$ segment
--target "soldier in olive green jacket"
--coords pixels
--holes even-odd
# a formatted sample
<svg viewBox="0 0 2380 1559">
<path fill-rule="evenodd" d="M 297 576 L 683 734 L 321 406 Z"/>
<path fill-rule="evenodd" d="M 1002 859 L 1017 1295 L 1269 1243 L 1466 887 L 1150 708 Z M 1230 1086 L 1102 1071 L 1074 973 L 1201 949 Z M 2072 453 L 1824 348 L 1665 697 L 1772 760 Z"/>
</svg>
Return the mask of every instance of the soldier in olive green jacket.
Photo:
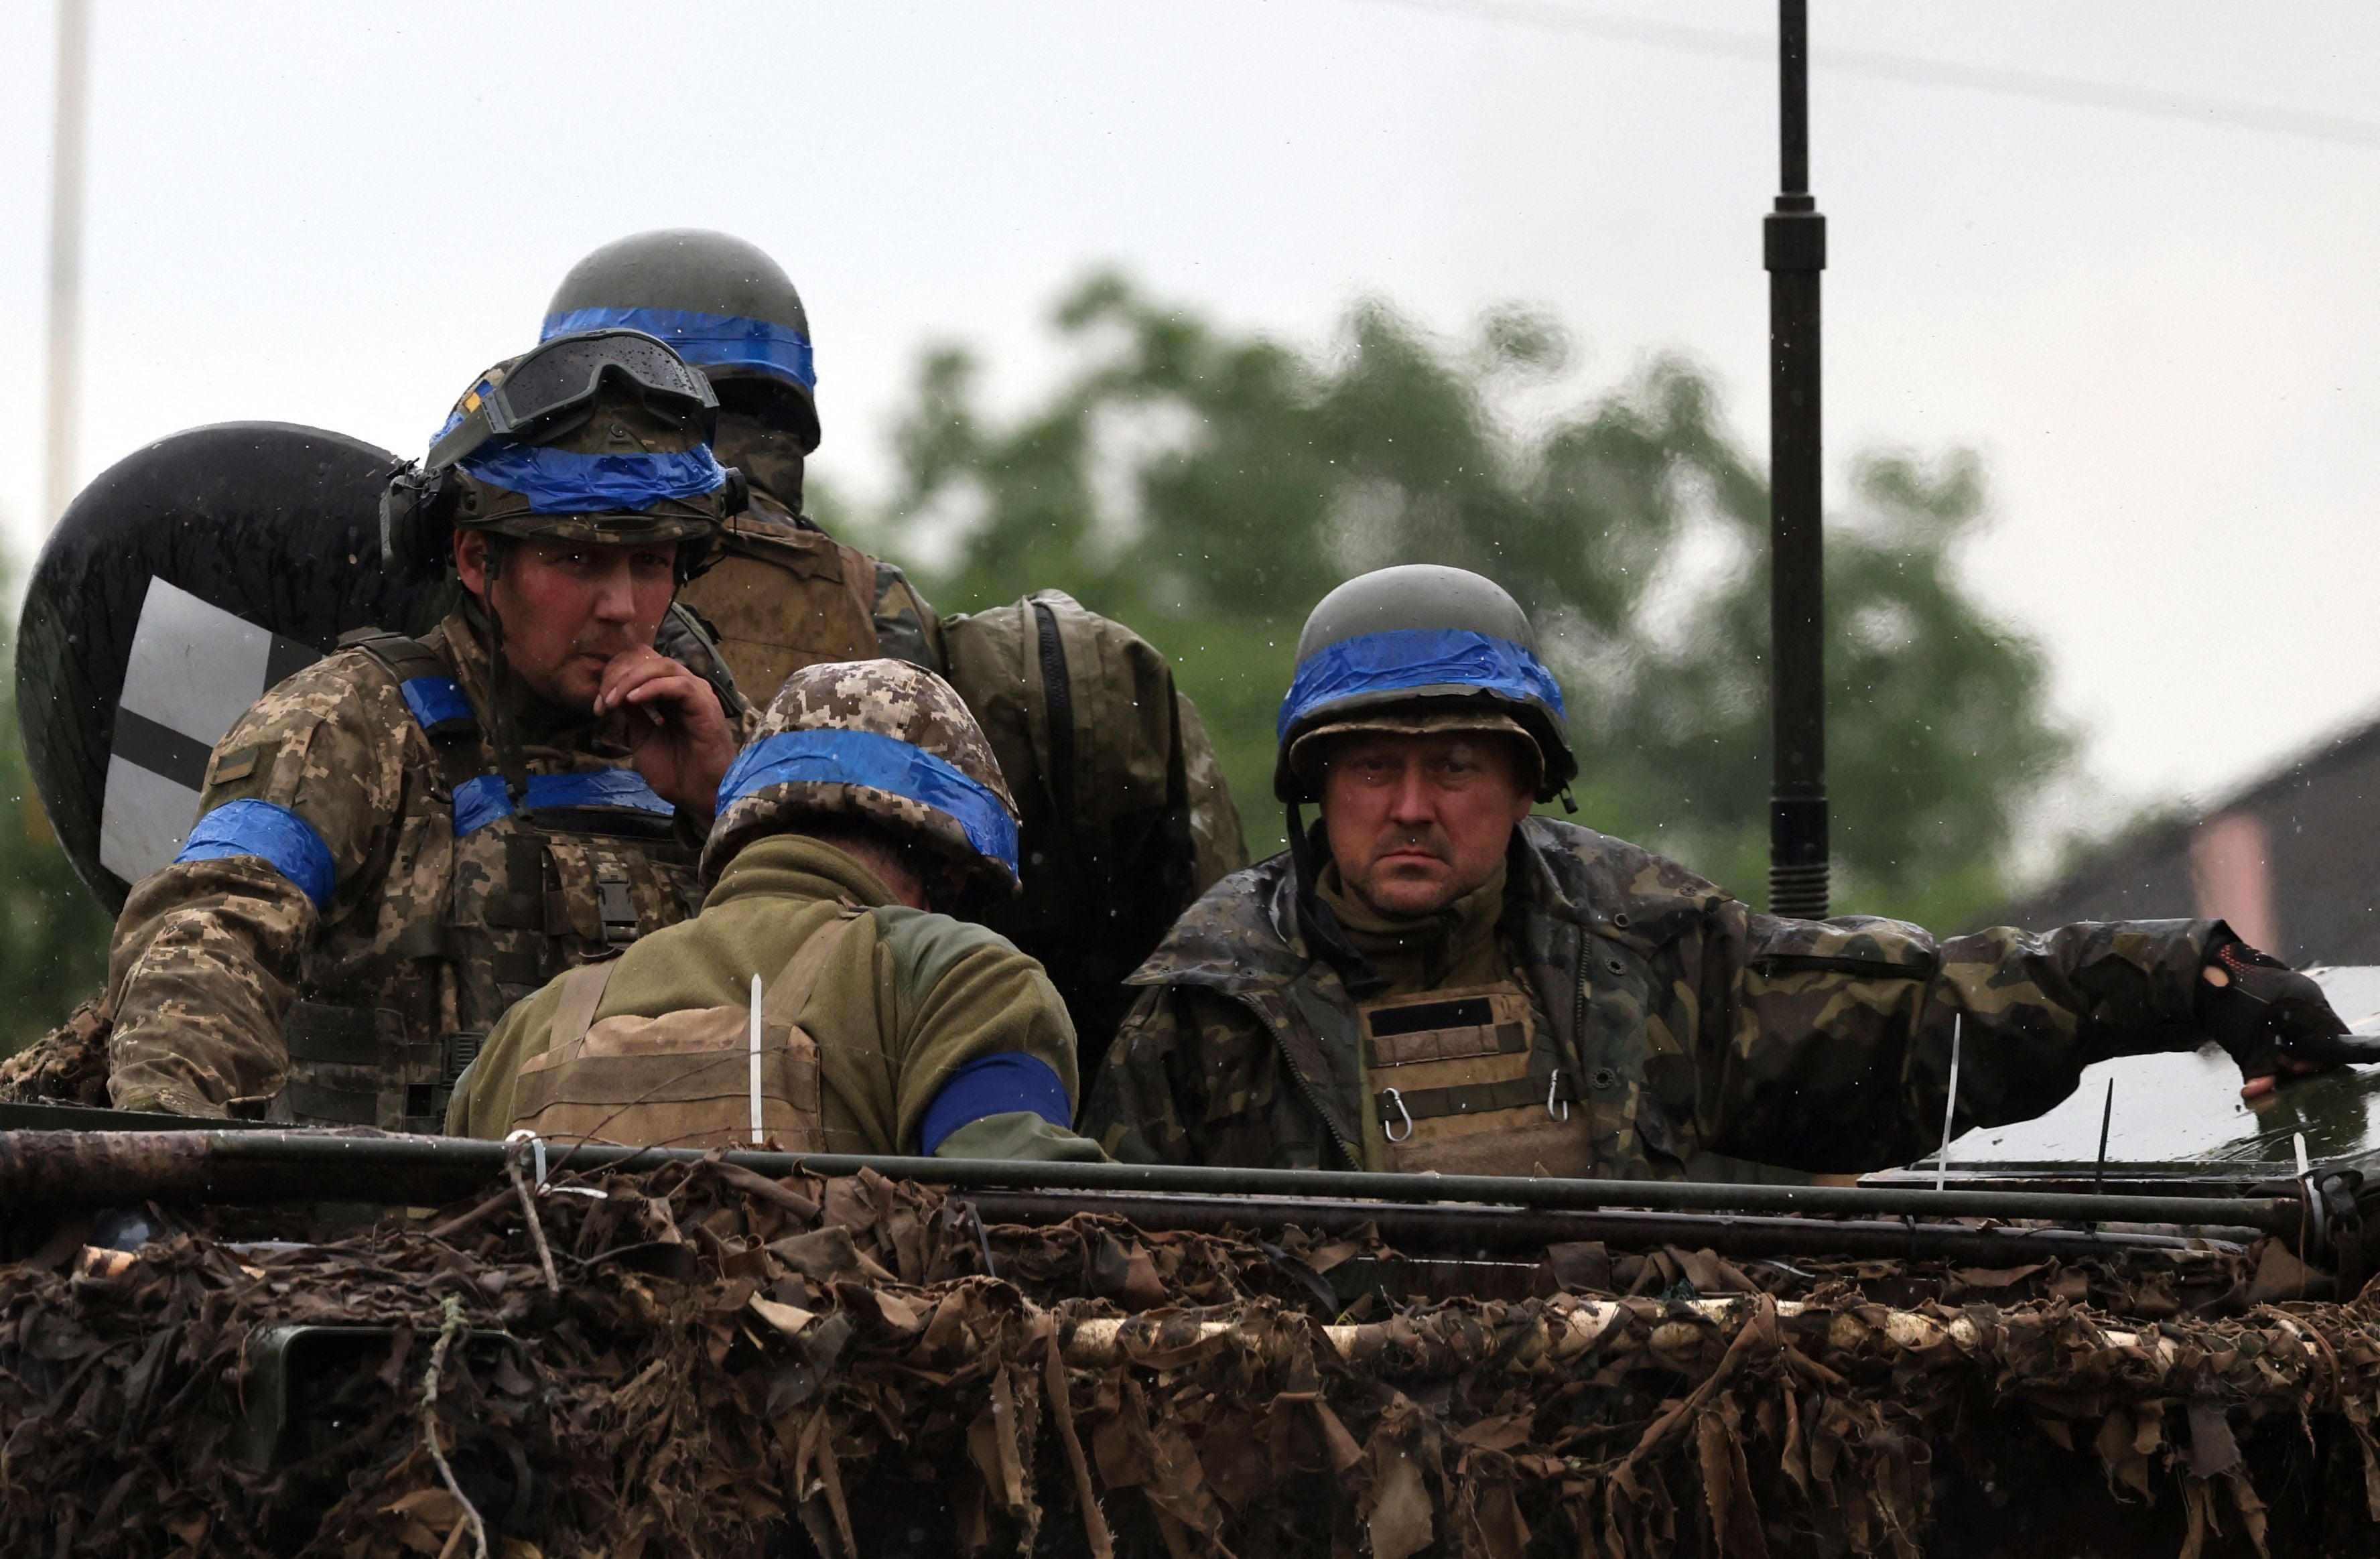
<svg viewBox="0 0 2380 1559">
<path fill-rule="evenodd" d="M 1995 1125 L 2038 1115 L 2073 1090 L 2082 1067 L 2108 1056 L 2222 1042 L 2257 1094 L 2282 1073 L 2380 1057 L 2375 1042 L 2350 1038 L 2312 982 L 2248 948 L 2216 920 L 2080 925 L 2040 935 L 2001 927 L 1938 943 L 1920 927 L 1864 916 L 1810 923 L 1760 914 L 1675 864 L 1591 830 L 1528 814 L 1575 774 L 1557 684 L 1536 659 L 1529 622 L 1500 587 L 1461 570 L 1414 564 L 1356 578 L 1324 598 L 1308 620 L 1281 719 L 1276 792 L 1291 807 L 1292 852 L 1226 878 L 1196 903 L 1132 981 L 1147 988 L 1111 1048 L 1081 1126 L 1123 1161 L 1582 1177 L 1680 1178 L 1697 1154 L 1717 1153 L 1818 1172 L 1861 1171 L 1910 1161 L 1937 1140 L 1959 1036 L 1958 1125 Z M 1319 800 L 1322 821 L 1306 836 L 1296 808 Z"/>
<path fill-rule="evenodd" d="M 449 1130 L 492 1138 L 524 1128 L 546 1136 L 671 1145 L 774 1144 L 795 1151 L 1099 1160 L 1098 1147 L 1068 1131 L 1075 1094 L 1075 1036 L 1064 1008 L 1040 967 L 993 932 L 928 910 L 969 877 L 1015 889 L 1014 807 L 979 728 L 946 683 L 912 664 L 880 659 L 809 666 L 789 677 L 726 780 L 702 866 L 715 883 L 696 919 L 648 937 L 617 961 L 561 978 L 509 1013 L 455 1093 Z"/>
</svg>

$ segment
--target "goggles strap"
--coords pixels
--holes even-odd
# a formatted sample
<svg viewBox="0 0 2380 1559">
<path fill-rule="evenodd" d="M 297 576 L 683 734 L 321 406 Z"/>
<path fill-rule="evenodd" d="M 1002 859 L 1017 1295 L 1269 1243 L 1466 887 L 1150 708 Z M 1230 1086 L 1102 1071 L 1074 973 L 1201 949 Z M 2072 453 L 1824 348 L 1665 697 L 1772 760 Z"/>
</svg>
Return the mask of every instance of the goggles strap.
<svg viewBox="0 0 2380 1559">
<path fill-rule="evenodd" d="M 485 593 L 480 604 L 487 623 L 490 653 L 490 737 L 509 799 L 516 809 L 526 804 L 527 782 L 526 762 L 519 738 L 513 680 L 505 652 L 503 621 L 494 598 L 504 558 L 510 549 L 510 538 L 491 533 L 488 537 L 484 574 Z"/>
</svg>

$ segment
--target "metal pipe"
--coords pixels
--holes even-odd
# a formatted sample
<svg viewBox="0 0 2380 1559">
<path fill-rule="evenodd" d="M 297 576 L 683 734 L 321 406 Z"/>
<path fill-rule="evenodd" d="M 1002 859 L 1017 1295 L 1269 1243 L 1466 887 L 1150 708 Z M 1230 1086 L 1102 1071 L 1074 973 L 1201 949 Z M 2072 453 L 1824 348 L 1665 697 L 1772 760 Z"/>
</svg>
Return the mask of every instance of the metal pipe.
<svg viewBox="0 0 2380 1559">
<path fill-rule="evenodd" d="M 1807 0 L 1779 0 L 1780 192 L 1764 224 L 1765 265 L 1770 275 L 1772 761 L 1770 910 L 1777 914 L 1822 919 L 1828 912 L 1828 814 L 1825 785 L 1825 709 L 1821 401 L 1820 396 L 1820 278 L 1826 257 L 1826 224 L 1808 191 Z"/>
<path fill-rule="evenodd" d="M 1369 1224 L 1402 1254 L 1482 1259 L 1569 1242 L 1596 1241 L 1625 1248 L 1679 1245 L 1728 1256 L 1826 1255 L 1948 1260 L 2009 1266 L 2055 1256 L 2071 1259 L 2129 1250 L 2210 1250 L 2239 1253 L 2237 1242 L 2165 1233 L 1797 1218 L 1715 1212 L 1683 1213 L 1610 1210 L 1556 1212 L 1513 1209 L 1485 1216 L 1475 1207 L 1283 1198 L 1194 1196 L 1172 1193 L 1106 1193 L 1094 1199 L 1080 1193 L 981 1190 L 969 1193 L 970 1202 L 988 1223 L 1044 1224 L 1087 1213 L 1115 1214 L 1145 1230 L 1211 1233 L 1291 1225 L 1318 1234 L 1344 1234 Z"/>
<path fill-rule="evenodd" d="M 1785 1214 L 1840 1214 L 2244 1227 L 2293 1234 L 2303 1217 L 2297 1196 L 2255 1199 L 2043 1194 L 1994 1190 L 1536 1178 L 1195 1166 L 1005 1161 L 729 1151 L 724 1161 L 774 1178 L 803 1172 L 832 1178 L 872 1170 L 889 1178 L 963 1189 L 1160 1191 L 1572 1210 L 1616 1208 Z M 479 1140 L 294 1130 L 208 1130 L 170 1132 L 0 1131 L 0 1204 L 108 1204 L 151 1197 L 260 1202 L 346 1200 L 429 1202 L 470 1193 L 503 1172 L 504 1144 Z M 640 1169 L 706 1157 L 703 1151 L 583 1144 L 548 1148 L 552 1172 Z"/>
</svg>

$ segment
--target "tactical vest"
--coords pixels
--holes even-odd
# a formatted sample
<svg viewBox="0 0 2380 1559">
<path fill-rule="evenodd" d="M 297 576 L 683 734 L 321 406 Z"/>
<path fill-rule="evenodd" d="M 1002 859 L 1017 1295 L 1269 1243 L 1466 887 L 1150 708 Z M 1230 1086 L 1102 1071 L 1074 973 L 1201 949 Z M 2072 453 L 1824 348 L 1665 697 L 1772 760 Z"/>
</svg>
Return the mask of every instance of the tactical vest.
<svg viewBox="0 0 2380 1559">
<path fill-rule="evenodd" d="M 285 1025 L 288 1074 L 271 1118 L 309 1125 L 358 1125 L 423 1133 L 440 1131 L 454 1084 L 502 1013 L 566 968 L 611 955 L 646 933 L 691 916 L 701 903 L 697 851 L 677 840 L 674 810 L 632 768 L 608 767 L 530 775 L 516 799 L 494 766 L 480 717 L 443 661 L 423 644 L 368 630 L 341 642 L 368 655 L 394 678 L 434 758 L 428 773 L 408 787 L 379 910 L 387 932 L 362 967 L 310 971 Z"/>
<path fill-rule="evenodd" d="M 682 598 L 716 632 L 719 652 L 748 696 L 764 707 L 789 674 L 811 664 L 872 658 L 881 653 L 875 616 L 879 582 L 874 560 L 819 531 L 732 526 L 723 553 L 712 566 L 683 588 Z"/>
<path fill-rule="evenodd" d="M 1357 1009 L 1372 1136 L 1386 1171 L 1458 1174 L 1524 1174 L 1584 1178 L 1596 1173 L 1596 1158 L 1583 1112 L 1573 1111 L 1582 1092 L 1575 1071 L 1535 1042 L 1539 1030 L 1529 995 L 1509 980 L 1491 985 L 1432 991 L 1364 1003 Z"/>
<path fill-rule="evenodd" d="M 837 918 L 806 939 L 751 1006 L 714 1006 L 649 1017 L 626 1015 L 593 1020 L 616 962 L 584 965 L 565 977 L 546 1050 L 523 1065 L 516 1083 L 514 1128 L 559 1141 L 593 1141 L 647 1146 L 764 1147 L 791 1152 L 818 1152 L 825 1147 L 818 1045 L 796 1021 L 829 959 L 863 912 L 846 901 Z"/>
</svg>

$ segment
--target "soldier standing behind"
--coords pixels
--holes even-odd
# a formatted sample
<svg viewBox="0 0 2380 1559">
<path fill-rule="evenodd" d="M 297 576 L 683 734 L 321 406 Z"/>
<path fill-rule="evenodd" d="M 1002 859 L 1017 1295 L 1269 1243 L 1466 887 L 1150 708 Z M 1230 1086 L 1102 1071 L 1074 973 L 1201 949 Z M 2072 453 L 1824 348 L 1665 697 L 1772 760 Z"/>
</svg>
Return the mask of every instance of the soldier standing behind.
<svg viewBox="0 0 2380 1559">
<path fill-rule="evenodd" d="M 721 789 L 722 811 L 703 853 L 704 876 L 715 884 L 699 916 L 641 942 L 617 961 L 572 971 L 507 1015 L 457 1091 L 447 1119 L 454 1132 L 496 1138 L 523 1128 L 549 1137 L 687 1147 L 771 1142 L 783 1150 L 1100 1160 L 1097 1146 L 1069 1132 L 1075 1090 L 1075 1035 L 1063 1004 L 1041 968 L 992 931 L 930 911 L 972 880 L 1011 896 L 1018 890 L 1016 809 L 984 735 L 953 691 L 938 677 L 903 661 L 879 659 L 808 667 L 788 678 Z"/>
<path fill-rule="evenodd" d="M 764 250 L 725 233 L 677 228 L 632 235 L 590 252 L 564 278 L 548 308 L 542 335 L 615 326 L 643 331 L 668 342 L 711 381 L 721 402 L 715 446 L 722 460 L 744 472 L 752 489 L 750 507 L 727 523 L 721 562 L 687 587 L 682 598 L 711 625 L 740 687 L 763 703 L 790 671 L 819 661 L 894 657 L 944 671 L 940 621 L 898 567 L 833 540 L 802 513 L 805 462 L 820 443 L 814 361 L 806 309 L 785 272 Z"/>
<path fill-rule="evenodd" d="M 2281 1073 L 2380 1057 L 2380 1042 L 2350 1038 L 2313 983 L 2243 944 L 2218 920 L 2078 925 L 2040 935 L 2001 927 L 1938 943 L 1918 926 L 1864 916 L 1806 923 L 1760 914 L 1671 862 L 1585 828 L 1529 814 L 1576 773 L 1557 683 L 1537 659 L 1528 619 L 1493 582 L 1458 569 L 1410 564 L 1361 576 L 1329 594 L 1309 617 L 1280 719 L 1276 794 L 1289 804 L 1293 852 L 1226 878 L 1196 902 L 1132 982 L 1147 987 L 1112 1046 L 1081 1127 L 1124 1161 L 1578 1177 L 1679 1178 L 1701 1150 L 1814 1171 L 1863 1171 L 1907 1162 L 1932 1145 L 1942 1122 L 1955 1034 L 1963 1031 L 1959 1125 L 1996 1125 L 2037 1115 L 2071 1092 L 2082 1067 L 2106 1057 L 2222 1042 L 2256 1094 Z M 1318 800 L 1321 822 L 1306 835 L 1298 807 Z"/>
<path fill-rule="evenodd" d="M 703 562 L 742 487 L 707 443 L 716 403 L 706 381 L 660 342 L 629 331 L 565 336 L 475 381 L 434 441 L 424 469 L 398 475 L 382 512 L 389 564 L 456 570 L 462 604 L 421 641 L 368 634 L 274 687 L 236 723 L 212 755 L 200 817 L 176 862 L 134 886 L 110 951 L 110 1096 L 118 1107 L 435 1131 L 450 1084 L 502 1011 L 556 973 L 685 917 L 699 904 L 695 855 L 738 735 L 714 683 L 653 647 L 679 584 Z"/>
</svg>

